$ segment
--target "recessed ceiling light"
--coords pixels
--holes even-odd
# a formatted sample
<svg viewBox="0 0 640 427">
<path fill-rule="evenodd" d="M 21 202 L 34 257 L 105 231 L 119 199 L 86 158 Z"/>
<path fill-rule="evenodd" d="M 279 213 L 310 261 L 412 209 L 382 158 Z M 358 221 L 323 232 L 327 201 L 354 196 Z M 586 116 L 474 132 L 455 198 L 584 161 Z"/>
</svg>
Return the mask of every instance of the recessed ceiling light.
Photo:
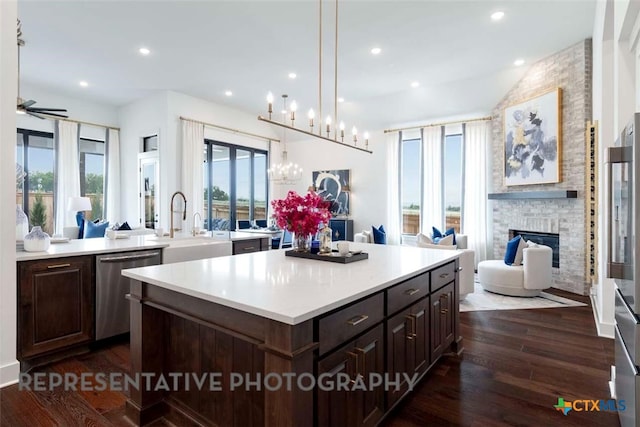
<svg viewBox="0 0 640 427">
<path fill-rule="evenodd" d="M 80 81 L 79 84 L 82 87 L 87 87 L 89 86 L 88 82 L 84 81 Z"/>
<path fill-rule="evenodd" d="M 416 88 L 420 86 L 420 83 L 416 81 L 415 81 L 411 83 L 411 87 Z"/>
<path fill-rule="evenodd" d="M 494 21 L 498 21 L 502 19 L 504 17 L 505 13 L 502 11 L 497 11 L 491 14 L 491 19 Z"/>
<path fill-rule="evenodd" d="M 288 77 L 291 79 L 296 79 L 297 75 L 296 73 L 292 72 L 288 74 Z"/>
<path fill-rule="evenodd" d="M 346 100 L 342 97 L 339 97 L 337 101 L 340 103 L 342 103 Z"/>
<path fill-rule="evenodd" d="M 518 59 L 514 61 L 514 65 L 516 66 L 520 66 L 524 64 L 525 63 L 524 59 Z"/>
<path fill-rule="evenodd" d="M 377 47 L 375 47 L 371 49 L 371 53 L 374 55 L 377 55 L 381 53 L 381 48 Z"/>
<path fill-rule="evenodd" d="M 231 97 L 233 94 L 233 92 L 229 90 L 227 90 L 226 92 L 225 90 L 225 94 L 227 97 Z"/>
<path fill-rule="evenodd" d="M 150 50 L 149 49 L 145 47 L 141 47 L 140 49 L 139 47 L 139 53 L 142 55 L 146 56 L 150 54 Z"/>
</svg>

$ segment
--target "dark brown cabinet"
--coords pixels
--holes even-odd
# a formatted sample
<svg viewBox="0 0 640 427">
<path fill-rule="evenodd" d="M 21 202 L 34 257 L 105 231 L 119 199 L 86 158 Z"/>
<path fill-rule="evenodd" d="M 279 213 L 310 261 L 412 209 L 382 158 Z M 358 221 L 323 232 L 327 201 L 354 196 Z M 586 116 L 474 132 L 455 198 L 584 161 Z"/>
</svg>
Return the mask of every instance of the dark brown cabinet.
<svg viewBox="0 0 640 427">
<path fill-rule="evenodd" d="M 257 239 L 241 240 L 237 240 L 232 242 L 232 254 L 235 255 L 270 250 L 270 239 L 266 238 L 255 238 Z"/>
<path fill-rule="evenodd" d="M 27 367 L 52 354 L 82 344 L 91 342 L 93 338 L 94 295 L 93 278 L 93 264 L 91 256 L 83 256 L 32 261 L 18 262 L 18 357 Z"/>
<path fill-rule="evenodd" d="M 387 371 L 391 380 L 401 375 L 402 381 L 399 388 L 391 387 L 387 393 L 388 408 L 392 406 L 409 390 L 404 374 L 411 376 L 415 374 L 421 375 L 428 368 L 430 360 L 429 336 L 430 332 L 429 321 L 429 299 L 425 298 L 387 320 Z"/>
<path fill-rule="evenodd" d="M 329 391 L 324 391 L 321 386 L 318 391 L 318 426 L 375 426 L 380 420 L 384 413 L 384 399 L 382 385 L 373 389 L 369 386 L 370 374 L 377 373 L 381 375 L 385 372 L 384 367 L 384 344 L 383 325 L 380 324 L 375 328 L 337 350 L 329 354 L 318 363 L 318 379 L 325 377 L 322 381 L 335 384 L 348 376 L 349 380 L 349 390 L 355 385 L 354 381 L 362 381 L 365 385 L 366 391 L 362 390 L 347 391 L 343 389 L 336 389 Z"/>
<path fill-rule="evenodd" d="M 434 360 L 441 356 L 447 347 L 453 343 L 455 338 L 455 324 L 457 317 L 457 311 L 458 309 L 455 292 L 455 282 L 450 283 L 430 295 L 430 325 L 431 347 L 430 345 L 431 360 Z"/>
</svg>

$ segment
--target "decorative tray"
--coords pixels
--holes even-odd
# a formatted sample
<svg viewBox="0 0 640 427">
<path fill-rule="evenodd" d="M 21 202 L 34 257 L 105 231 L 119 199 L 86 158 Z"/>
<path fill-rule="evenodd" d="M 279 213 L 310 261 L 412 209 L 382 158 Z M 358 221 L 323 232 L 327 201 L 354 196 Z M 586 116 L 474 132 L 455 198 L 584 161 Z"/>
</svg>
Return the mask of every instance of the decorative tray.
<svg viewBox="0 0 640 427">
<path fill-rule="evenodd" d="M 340 263 L 344 264 L 358 261 L 368 259 L 368 253 L 363 252 L 359 251 L 354 251 L 345 256 L 339 255 L 337 251 L 333 250 L 331 254 L 322 255 L 318 254 L 314 254 L 307 252 L 298 252 L 293 250 L 289 250 L 285 252 L 285 256 L 287 256 L 324 261 Z"/>
</svg>

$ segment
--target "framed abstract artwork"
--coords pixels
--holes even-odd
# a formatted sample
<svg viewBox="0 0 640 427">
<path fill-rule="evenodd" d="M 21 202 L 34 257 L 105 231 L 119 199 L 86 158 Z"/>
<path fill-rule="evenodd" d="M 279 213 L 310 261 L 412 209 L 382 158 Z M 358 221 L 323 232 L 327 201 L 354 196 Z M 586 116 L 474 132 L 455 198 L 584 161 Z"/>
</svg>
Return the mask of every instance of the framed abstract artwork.
<svg viewBox="0 0 640 427">
<path fill-rule="evenodd" d="M 331 202 L 330 211 L 334 217 L 345 217 L 349 215 L 350 211 L 349 197 L 350 195 L 350 170 L 326 170 L 322 171 L 312 171 L 312 181 L 317 193 L 325 200 Z"/>
<path fill-rule="evenodd" d="M 504 147 L 504 181 L 506 186 L 526 185 L 556 183 L 561 182 L 562 140 L 562 91 L 559 87 L 540 95 L 504 109 L 504 131 L 503 135 Z"/>
</svg>

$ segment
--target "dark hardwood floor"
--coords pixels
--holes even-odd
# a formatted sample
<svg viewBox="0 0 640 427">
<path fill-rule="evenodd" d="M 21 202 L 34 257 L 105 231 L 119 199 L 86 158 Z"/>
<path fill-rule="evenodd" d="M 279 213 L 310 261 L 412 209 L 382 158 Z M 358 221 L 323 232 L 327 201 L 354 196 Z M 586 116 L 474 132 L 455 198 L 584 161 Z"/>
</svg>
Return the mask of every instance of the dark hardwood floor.
<svg viewBox="0 0 640 427">
<path fill-rule="evenodd" d="M 385 427 L 431 426 L 619 426 L 617 415 L 611 412 L 569 412 L 566 417 L 553 408 L 559 396 L 567 400 L 584 399 L 609 399 L 608 383 L 610 367 L 613 363 L 613 340 L 597 338 L 590 306 L 573 308 L 474 312 L 460 313 L 465 350 L 461 357 L 445 356 L 421 382 L 413 394 L 407 397 L 383 423 Z M 27 426 L 130 426 L 124 417 L 126 394 L 112 391 L 80 392 L 67 391 L 39 392 L 21 391 L 14 385 L 0 390 L 0 426 L 14 427 Z M 120 343 L 51 365 L 41 371 L 63 373 L 102 372 L 128 372 L 129 345 Z M 588 298 L 554 290 L 556 294 L 588 303 Z M 165 420 L 155 423 L 154 427 L 174 425 Z"/>
</svg>

